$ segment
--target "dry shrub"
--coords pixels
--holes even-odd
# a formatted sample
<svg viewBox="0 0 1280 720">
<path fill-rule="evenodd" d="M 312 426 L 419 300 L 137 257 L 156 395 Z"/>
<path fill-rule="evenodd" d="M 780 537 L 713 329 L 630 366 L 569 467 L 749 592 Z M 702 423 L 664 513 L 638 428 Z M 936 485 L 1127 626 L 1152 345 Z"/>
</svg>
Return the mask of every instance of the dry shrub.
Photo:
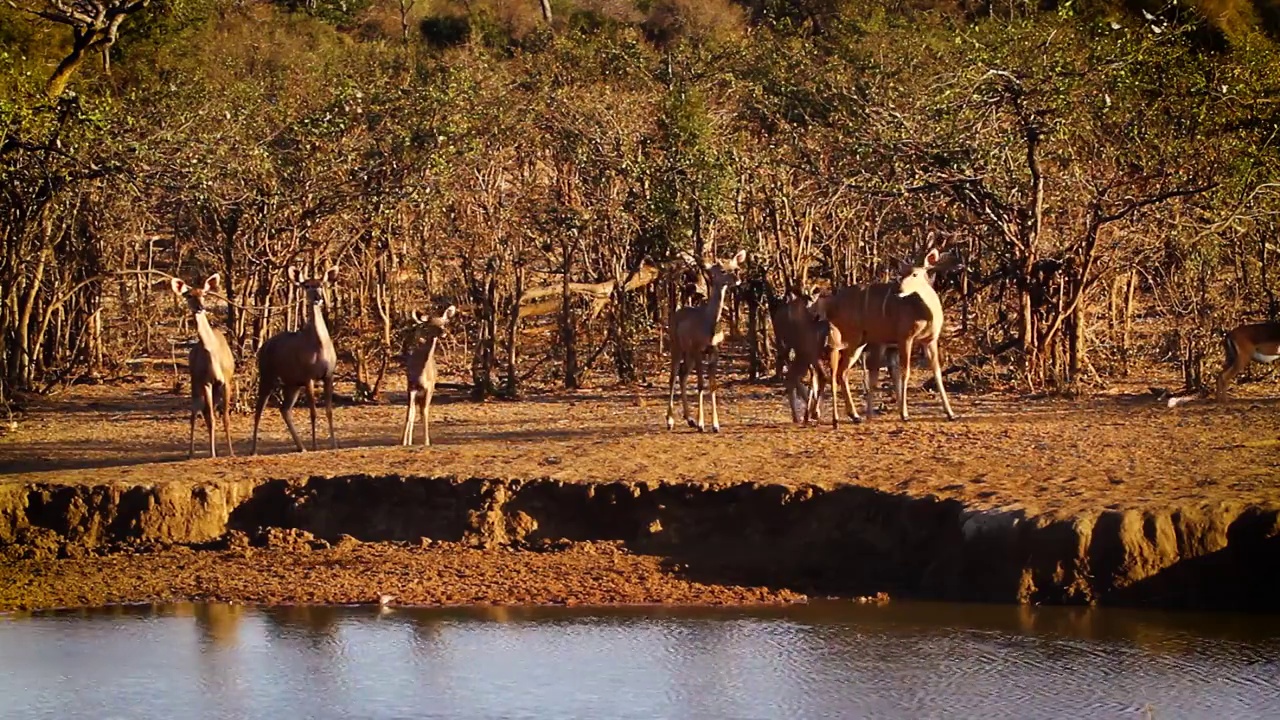
<svg viewBox="0 0 1280 720">
<path fill-rule="evenodd" d="M 655 0 L 642 26 L 650 41 L 662 47 L 686 38 L 708 41 L 723 40 L 742 34 L 746 27 L 746 17 L 743 10 L 727 0 Z"/>
</svg>

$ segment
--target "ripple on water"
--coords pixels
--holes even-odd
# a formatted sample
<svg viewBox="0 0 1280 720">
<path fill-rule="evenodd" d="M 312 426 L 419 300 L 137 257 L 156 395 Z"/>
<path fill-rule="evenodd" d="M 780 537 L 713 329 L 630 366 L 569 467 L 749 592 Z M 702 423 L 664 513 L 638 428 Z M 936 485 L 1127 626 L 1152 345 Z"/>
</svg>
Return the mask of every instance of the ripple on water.
<svg viewBox="0 0 1280 720">
<path fill-rule="evenodd" d="M 756 610 L 671 610 L 510 609 L 435 610 L 311 607 L 263 608 L 217 605 L 180 605 L 0 618 L 0 716 L 17 718 L 307 717 L 312 718 L 799 718 L 864 717 L 1097 718 L 1116 717 L 1259 718 L 1280 716 L 1280 619 L 902 603 L 880 608 L 826 603 L 803 607 Z"/>
</svg>

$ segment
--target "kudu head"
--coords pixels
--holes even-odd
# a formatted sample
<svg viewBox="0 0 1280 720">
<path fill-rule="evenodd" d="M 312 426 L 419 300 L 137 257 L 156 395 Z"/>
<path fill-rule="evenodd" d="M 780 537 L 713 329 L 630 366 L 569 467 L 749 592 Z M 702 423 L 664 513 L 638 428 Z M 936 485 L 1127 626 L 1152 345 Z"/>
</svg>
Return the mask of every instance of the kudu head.
<svg viewBox="0 0 1280 720">
<path fill-rule="evenodd" d="M 458 312 L 455 306 L 450 305 L 438 316 L 432 316 L 413 309 L 411 316 L 415 330 L 420 331 L 427 340 L 436 340 L 446 333 L 449 322 Z"/>
<path fill-rule="evenodd" d="M 718 259 L 714 262 L 703 263 L 703 268 L 708 280 L 708 289 L 713 293 L 722 288 L 730 289 L 738 286 L 742 282 L 737 274 L 746 258 L 746 250 L 739 250 L 735 255 L 728 259 Z"/>
<path fill-rule="evenodd" d="M 199 314 L 207 312 L 203 296 L 207 293 L 216 292 L 220 285 L 220 273 L 214 273 L 207 278 L 201 288 L 192 287 L 179 278 L 171 278 L 170 285 L 175 294 L 184 298 L 193 314 Z"/>
<path fill-rule="evenodd" d="M 899 280 L 897 281 L 899 297 L 906 297 L 915 294 L 921 294 L 926 288 L 932 290 L 935 275 L 964 268 L 958 255 L 953 252 L 942 252 L 935 247 L 926 252 L 921 260 L 914 264 L 906 262 L 901 263 Z"/>
<path fill-rule="evenodd" d="M 305 291 L 309 303 L 315 307 L 324 307 L 323 287 L 335 283 L 338 272 L 337 267 L 330 267 L 324 274 L 317 278 L 308 278 L 295 266 L 290 266 L 287 271 L 289 280 Z"/>
</svg>

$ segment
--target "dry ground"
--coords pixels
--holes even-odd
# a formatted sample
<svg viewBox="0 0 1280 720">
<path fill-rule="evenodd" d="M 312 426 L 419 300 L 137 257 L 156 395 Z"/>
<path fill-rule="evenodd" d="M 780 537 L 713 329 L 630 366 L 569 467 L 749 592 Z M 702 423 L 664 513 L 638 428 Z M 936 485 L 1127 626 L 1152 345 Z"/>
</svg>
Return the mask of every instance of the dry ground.
<svg viewBox="0 0 1280 720">
<path fill-rule="evenodd" d="M 1031 511 L 1063 511 L 1225 500 L 1259 502 L 1280 500 L 1280 404 L 1276 380 L 1234 387 L 1234 400 L 1222 406 L 1203 400 L 1168 410 L 1136 382 L 1084 400 L 1036 399 L 1002 395 L 954 395 L 959 422 L 946 422 L 934 395 L 913 390 L 913 419 L 905 424 L 888 414 L 860 426 L 845 424 L 839 429 L 793 426 L 777 386 L 737 384 L 721 392 L 721 435 L 701 435 L 686 427 L 665 431 L 665 388 L 589 391 L 531 396 L 524 401 L 473 403 L 442 389 L 433 408 L 432 448 L 397 448 L 405 408 L 398 404 L 339 407 L 334 413 L 341 450 L 296 455 L 276 409 L 263 414 L 262 456 L 187 460 L 187 401 L 157 383 L 120 386 L 82 386 L 34 405 L 17 430 L 0 439 L 0 482 L 155 482 L 362 472 L 498 477 L 549 477 L 567 480 L 681 480 L 715 484 L 749 481 L 828 486 L 849 483 L 914 494 L 933 493 L 985 507 L 1021 507 Z M 252 419 L 243 413 L 232 418 L 237 453 L 248 453 Z M 294 413 L 308 441 L 307 410 Z M 327 437 L 322 410 L 319 425 L 322 449 Z"/>
</svg>

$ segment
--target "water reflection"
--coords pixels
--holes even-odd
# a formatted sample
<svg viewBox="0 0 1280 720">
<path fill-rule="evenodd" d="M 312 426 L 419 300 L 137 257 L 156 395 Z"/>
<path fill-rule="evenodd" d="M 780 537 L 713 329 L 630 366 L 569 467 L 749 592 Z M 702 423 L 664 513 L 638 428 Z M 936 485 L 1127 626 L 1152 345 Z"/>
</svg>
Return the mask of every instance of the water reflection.
<svg viewBox="0 0 1280 720">
<path fill-rule="evenodd" d="M 1280 715 L 1280 617 L 1146 613 L 1115 610 L 903 603 L 880 607 L 817 602 L 801 607 L 745 609 L 632 608 L 616 609 L 489 607 L 379 611 L 378 607 L 251 607 L 211 604 L 115 607 L 103 610 L 0 616 L 0 698 L 5 698 L 4 717 L 371 717 L 512 718 L 559 717 L 799 718 L 804 717 L 1137 717 L 1149 703 L 1158 717 L 1263 717 Z"/>
</svg>

